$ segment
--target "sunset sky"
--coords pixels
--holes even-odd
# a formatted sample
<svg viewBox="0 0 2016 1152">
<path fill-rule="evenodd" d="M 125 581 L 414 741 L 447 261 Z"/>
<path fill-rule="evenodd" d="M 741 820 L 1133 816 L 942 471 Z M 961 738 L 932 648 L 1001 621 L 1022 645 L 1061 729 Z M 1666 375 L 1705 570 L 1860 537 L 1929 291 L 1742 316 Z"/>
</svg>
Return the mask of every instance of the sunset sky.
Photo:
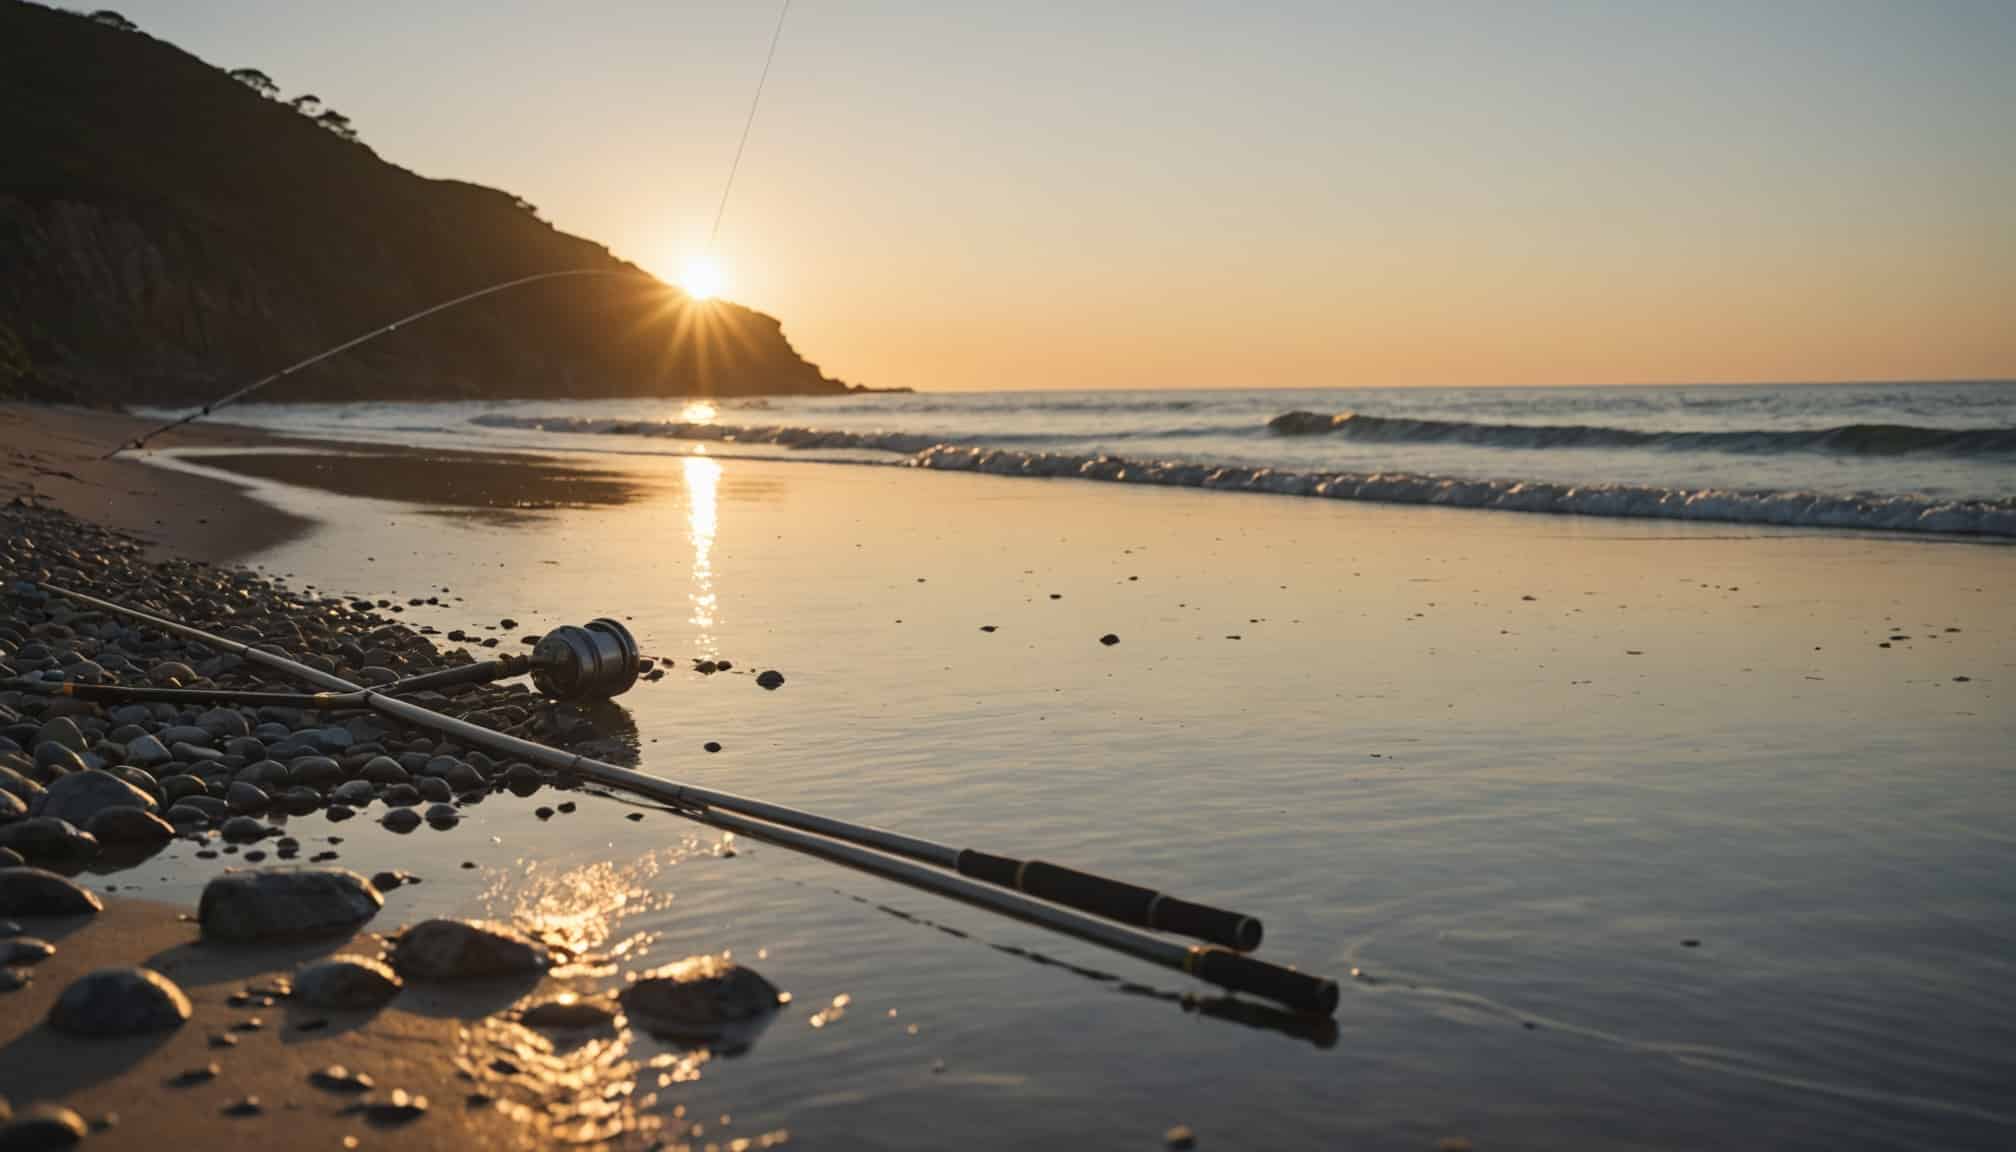
<svg viewBox="0 0 2016 1152">
<path fill-rule="evenodd" d="M 725 295 L 777 315 L 804 354 L 850 382 L 929 389 L 1557 384 L 2016 376 L 2016 3 L 1303 3 L 977 4 L 795 0 L 720 238 Z M 345 113 L 380 156 L 425 174 L 494 184 L 530 199 L 560 228 L 593 238 L 670 279 L 701 252 L 778 10 L 772 2 L 620 2 L 121 0 L 115 7 L 146 30 L 223 67 L 254 66 Z"/>
</svg>

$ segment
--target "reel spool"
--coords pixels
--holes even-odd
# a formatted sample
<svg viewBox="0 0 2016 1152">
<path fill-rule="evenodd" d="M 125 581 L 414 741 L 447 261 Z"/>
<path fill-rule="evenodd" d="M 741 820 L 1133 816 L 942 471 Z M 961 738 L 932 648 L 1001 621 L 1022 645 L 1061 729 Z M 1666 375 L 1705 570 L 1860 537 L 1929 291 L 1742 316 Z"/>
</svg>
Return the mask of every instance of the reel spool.
<svg viewBox="0 0 2016 1152">
<path fill-rule="evenodd" d="M 583 626 L 562 626 L 551 631 L 538 642 L 530 656 L 532 681 L 539 692 L 555 700 L 572 701 L 607 699 L 624 693 L 633 687 L 639 673 L 641 654 L 633 637 L 624 625 L 611 618 L 598 618 Z"/>
</svg>

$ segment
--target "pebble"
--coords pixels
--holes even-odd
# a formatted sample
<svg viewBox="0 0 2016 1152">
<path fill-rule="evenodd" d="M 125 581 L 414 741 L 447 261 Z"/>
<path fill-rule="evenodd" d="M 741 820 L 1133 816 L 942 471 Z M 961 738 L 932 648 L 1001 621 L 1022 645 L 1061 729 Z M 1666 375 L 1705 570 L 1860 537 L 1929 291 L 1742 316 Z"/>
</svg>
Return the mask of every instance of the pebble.
<svg viewBox="0 0 2016 1152">
<path fill-rule="evenodd" d="M 768 690 L 774 690 L 782 686 L 785 682 L 785 678 L 782 673 L 773 669 L 760 672 L 756 679 L 758 686 Z"/>
<path fill-rule="evenodd" d="M 162 844 L 175 836 L 175 828 L 161 817 L 138 808 L 116 807 L 102 810 L 90 820 L 87 831 L 102 844 Z"/>
<path fill-rule="evenodd" d="M 213 1062 L 202 1067 L 189 1069 L 172 1078 L 169 1082 L 170 1086 L 179 1087 L 188 1087 L 214 1080 L 221 1075 L 221 1066 Z"/>
<path fill-rule="evenodd" d="M 1180 1124 L 1171 1127 L 1165 1132 L 1164 1137 L 1165 1146 L 1171 1149 L 1187 1149 L 1194 1148 L 1196 1144 L 1196 1138 L 1193 1131 L 1189 1126 Z"/>
<path fill-rule="evenodd" d="M 703 744 L 704 751 L 711 753 L 719 753 L 722 749 L 722 745 L 716 741 L 708 741 Z"/>
<path fill-rule="evenodd" d="M 453 805 L 444 803 L 432 804 L 423 815 L 428 824 L 438 829 L 444 829 L 452 827 L 459 823 L 461 813 Z"/>
<path fill-rule="evenodd" d="M 99 811 L 115 807 L 137 808 L 149 812 L 157 811 L 158 804 L 150 795 L 110 772 L 98 769 L 88 769 L 54 780 L 31 807 L 32 815 L 63 820 L 82 828 Z"/>
<path fill-rule="evenodd" d="M 537 792 L 543 783 L 543 779 L 536 768 L 525 762 L 514 762 L 506 767 L 503 774 L 503 781 L 506 788 L 516 795 L 522 797 L 530 796 Z"/>
<path fill-rule="evenodd" d="M 0 966 L 33 965 L 54 956 L 56 951 L 54 945 L 36 937 L 18 936 L 0 942 Z"/>
<path fill-rule="evenodd" d="M 326 1091 L 341 1093 L 365 1093 L 375 1087 L 375 1080 L 366 1073 L 354 1072 L 339 1064 L 333 1064 L 310 1074 L 309 1079 L 313 1085 Z"/>
<path fill-rule="evenodd" d="M 222 1111 L 224 1115 L 236 1117 L 248 1117 L 262 1114 L 264 1109 L 258 1097 L 249 1095 L 225 1105 Z"/>
<path fill-rule="evenodd" d="M 422 815 L 411 807 L 398 807 L 386 810 L 380 821 L 383 826 L 393 832 L 409 832 L 418 827 L 422 820 Z"/>
<path fill-rule="evenodd" d="M 74 1147 L 84 1140 L 89 1130 L 84 1120 L 75 1111 L 44 1102 L 25 1109 L 0 1127 L 0 1149 L 9 1152 L 33 1152 Z"/>
<path fill-rule="evenodd" d="M 436 919 L 425 921 L 406 930 L 394 942 L 391 965 L 399 974 L 409 979 L 438 980 L 501 978 L 539 974 L 548 966 L 546 950 L 511 927 L 493 922 Z"/>
<path fill-rule="evenodd" d="M 29 861 L 42 860 L 62 863 L 88 859 L 97 854 L 98 844 L 96 838 L 61 819 L 38 817 L 18 821 L 0 827 L 0 846 L 12 849 Z"/>
<path fill-rule="evenodd" d="M 568 993 L 526 1008 L 520 1015 L 520 1023 L 528 1027 L 567 1030 L 599 1029 L 613 1026 L 615 1013 L 607 1003 L 597 998 L 581 997 Z"/>
<path fill-rule="evenodd" d="M 270 798 L 266 792 L 256 785 L 242 781 L 231 783 L 226 791 L 225 800 L 231 811 L 238 813 L 256 813 L 264 810 L 270 802 Z"/>
<path fill-rule="evenodd" d="M 343 954 L 309 965 L 296 974 L 293 987 L 293 999 L 310 1007 L 327 1011 L 372 1009 L 381 1006 L 397 995 L 403 985 L 401 978 L 389 967 L 376 959 L 360 955 Z"/>
<path fill-rule="evenodd" d="M 394 1090 L 385 1100 L 368 1100 L 356 1106 L 355 1111 L 361 1114 L 367 1122 L 377 1126 L 397 1126 L 412 1122 L 425 1115 L 429 1107 L 427 1097 L 410 1094 L 403 1090 Z"/>
<path fill-rule="evenodd" d="M 131 1035 L 176 1029 L 192 1015 L 188 998 L 171 980 L 149 968 L 133 967 L 104 969 L 82 976 L 66 988 L 50 1011 L 47 1023 L 57 1031 L 80 1036 L 110 1036 Z"/>
<path fill-rule="evenodd" d="M 221 836 L 227 841 L 236 844 L 252 843 L 262 839 L 273 830 L 252 815 L 235 815 L 224 821 L 219 830 Z"/>
<path fill-rule="evenodd" d="M 1117 634 L 1109 633 L 1100 637 L 1099 641 L 1102 645 L 1109 646 L 1116 645 L 1121 641 Z"/>
<path fill-rule="evenodd" d="M 676 1041 L 700 1043 L 737 1038 L 765 1021 L 776 1012 L 782 1000 L 778 989 L 757 972 L 717 956 L 700 954 L 640 976 L 620 992 L 620 1002 L 633 1023 L 656 1036 Z"/>
<path fill-rule="evenodd" d="M 204 939 L 237 943 L 249 943 L 347 932 L 373 917 L 382 905 L 382 897 L 361 875 L 344 869 L 259 869 L 226 873 L 208 882 L 202 894 L 198 914 Z"/>
</svg>

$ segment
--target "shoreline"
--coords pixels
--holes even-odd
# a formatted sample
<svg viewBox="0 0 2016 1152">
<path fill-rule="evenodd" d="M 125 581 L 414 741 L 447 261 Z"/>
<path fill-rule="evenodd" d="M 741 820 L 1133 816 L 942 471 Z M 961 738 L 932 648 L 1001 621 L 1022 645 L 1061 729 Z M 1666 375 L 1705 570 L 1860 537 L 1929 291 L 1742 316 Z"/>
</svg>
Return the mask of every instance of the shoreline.
<svg viewBox="0 0 2016 1152">
<path fill-rule="evenodd" d="M 26 501 L 144 541 L 152 558 L 178 557 L 226 564 L 313 533 L 314 518 L 288 512 L 252 494 L 258 479 L 297 484 L 336 494 L 428 504 L 475 514 L 621 504 L 637 497 L 637 488 L 623 473 L 536 455 L 430 449 L 280 436 L 255 427 L 218 422 L 193 424 L 163 436 L 145 453 L 104 459 L 104 454 L 158 423 L 119 413 L 60 406 L 0 403 L 0 501 Z M 230 468 L 199 471 L 150 464 L 147 455 L 184 449 L 232 449 Z M 339 467 L 346 460 L 369 466 Z"/>
</svg>

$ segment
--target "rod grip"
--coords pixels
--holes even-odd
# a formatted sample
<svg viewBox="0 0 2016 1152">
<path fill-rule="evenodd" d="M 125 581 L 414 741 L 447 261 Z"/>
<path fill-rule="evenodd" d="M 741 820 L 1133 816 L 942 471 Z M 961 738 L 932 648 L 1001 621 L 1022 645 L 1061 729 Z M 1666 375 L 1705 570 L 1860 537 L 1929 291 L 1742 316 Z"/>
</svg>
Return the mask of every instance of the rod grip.
<svg viewBox="0 0 2016 1152">
<path fill-rule="evenodd" d="M 1264 928 L 1257 918 L 1164 895 L 1151 905 L 1151 927 L 1187 937 L 1209 941 L 1240 952 L 1250 952 L 1260 947 Z"/>
<path fill-rule="evenodd" d="M 1262 927 L 1255 918 L 1167 896 L 1147 888 L 1039 860 L 1024 861 L 968 849 L 961 852 L 955 866 L 962 875 L 1017 890 L 1038 898 L 1137 927 L 1163 930 L 1242 951 L 1258 947 Z"/>
<path fill-rule="evenodd" d="M 1217 948 L 1196 947 L 1191 949 L 1185 964 L 1186 971 L 1200 979 L 1233 991 L 1244 992 L 1278 1003 L 1296 1012 L 1327 1017 L 1335 1014 L 1340 990 L 1334 980 L 1304 973 L 1249 956 Z"/>
</svg>

